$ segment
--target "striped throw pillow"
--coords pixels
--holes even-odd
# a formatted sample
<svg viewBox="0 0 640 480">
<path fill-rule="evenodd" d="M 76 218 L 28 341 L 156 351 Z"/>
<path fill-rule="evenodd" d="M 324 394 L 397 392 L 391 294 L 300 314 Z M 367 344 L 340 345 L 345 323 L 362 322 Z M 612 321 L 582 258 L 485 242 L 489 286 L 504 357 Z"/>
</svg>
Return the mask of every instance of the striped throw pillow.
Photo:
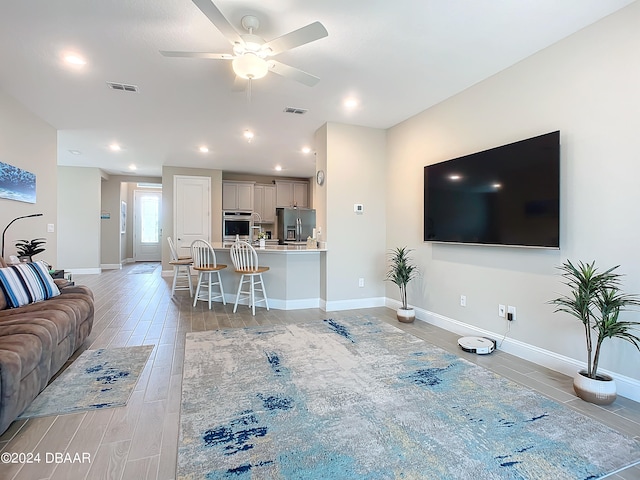
<svg viewBox="0 0 640 480">
<path fill-rule="evenodd" d="M 44 300 L 59 295 L 60 291 L 50 275 L 48 269 L 42 261 L 30 263 L 24 263 L 4 268 L 0 268 L 0 289 L 4 295 L 8 308 L 16 308 L 28 304 Z"/>
</svg>

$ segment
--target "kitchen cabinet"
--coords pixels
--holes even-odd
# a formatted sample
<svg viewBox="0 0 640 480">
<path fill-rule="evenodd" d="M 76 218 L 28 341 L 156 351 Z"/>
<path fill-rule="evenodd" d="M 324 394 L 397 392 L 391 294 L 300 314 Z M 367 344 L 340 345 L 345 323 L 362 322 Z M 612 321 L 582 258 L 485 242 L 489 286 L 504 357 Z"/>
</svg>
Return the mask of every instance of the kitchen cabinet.
<svg viewBox="0 0 640 480">
<path fill-rule="evenodd" d="M 253 211 L 254 207 L 254 182 L 223 182 L 222 189 L 222 206 L 223 210 L 232 210 Z"/>
<path fill-rule="evenodd" d="M 261 217 L 263 223 L 275 223 L 276 201 L 276 187 L 272 185 L 255 185 L 254 190 L 254 212 L 257 212 Z"/>
<path fill-rule="evenodd" d="M 298 181 L 276 181 L 276 207 L 291 207 L 295 206 L 303 208 L 309 207 L 308 196 L 309 185 L 308 182 Z"/>
</svg>

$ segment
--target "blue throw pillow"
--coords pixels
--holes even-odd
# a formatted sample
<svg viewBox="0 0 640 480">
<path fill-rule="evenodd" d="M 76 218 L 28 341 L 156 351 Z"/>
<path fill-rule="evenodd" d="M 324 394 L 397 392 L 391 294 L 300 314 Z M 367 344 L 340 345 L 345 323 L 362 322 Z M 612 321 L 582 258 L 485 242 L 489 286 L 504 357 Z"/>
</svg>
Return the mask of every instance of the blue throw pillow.
<svg viewBox="0 0 640 480">
<path fill-rule="evenodd" d="M 31 263 L 24 263 L 4 268 L 0 268 L 0 289 L 4 295 L 9 308 L 16 308 L 28 304 L 44 300 L 59 295 L 60 291 L 50 275 L 48 269 L 42 261 Z"/>
</svg>

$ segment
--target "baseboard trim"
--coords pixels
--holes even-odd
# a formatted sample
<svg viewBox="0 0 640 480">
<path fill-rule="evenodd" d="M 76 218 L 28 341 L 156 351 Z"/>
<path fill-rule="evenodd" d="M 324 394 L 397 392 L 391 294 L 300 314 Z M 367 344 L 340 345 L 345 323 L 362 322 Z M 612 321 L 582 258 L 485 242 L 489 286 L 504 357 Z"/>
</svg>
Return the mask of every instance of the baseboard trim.
<svg viewBox="0 0 640 480">
<path fill-rule="evenodd" d="M 122 269 L 122 265 L 120 264 L 101 264 L 101 269 L 104 270 L 115 270 Z"/>
<path fill-rule="evenodd" d="M 500 344 L 499 349 L 515 356 L 569 376 L 573 377 L 578 370 L 586 368 L 586 363 L 515 339 L 506 338 Z M 498 340 L 502 338 L 504 334 L 488 331 L 424 309 L 414 307 L 417 319 L 461 335 L 473 335 L 487 337 Z M 599 368 L 599 372 L 605 373 L 615 379 L 617 388 L 617 393 L 621 396 L 640 402 L 640 380 Z M 385 304 L 388 308 L 396 309 L 401 306 L 399 301 L 387 298 Z"/>
<path fill-rule="evenodd" d="M 269 307 L 278 310 L 296 310 L 312 308 L 319 308 L 320 304 L 319 299 L 315 298 L 306 299 L 286 300 L 272 298 L 268 298 Z M 235 294 L 225 293 L 225 301 L 229 304 L 233 305 L 235 302 Z M 244 307 L 248 306 L 248 299 L 244 299 L 238 303 Z M 264 302 L 260 302 L 255 306 L 258 308 L 265 308 Z"/>
<path fill-rule="evenodd" d="M 381 307 L 386 305 L 384 297 L 371 297 L 373 298 L 354 299 L 335 301 L 321 301 L 322 309 L 326 311 L 351 310 L 367 308 Z"/>
</svg>

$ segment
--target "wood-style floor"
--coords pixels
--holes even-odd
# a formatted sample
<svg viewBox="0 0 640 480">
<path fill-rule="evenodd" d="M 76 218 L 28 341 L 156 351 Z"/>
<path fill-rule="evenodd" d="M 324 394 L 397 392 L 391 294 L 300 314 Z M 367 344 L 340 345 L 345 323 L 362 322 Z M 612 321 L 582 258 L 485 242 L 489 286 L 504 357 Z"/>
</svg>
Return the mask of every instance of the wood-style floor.
<svg viewBox="0 0 640 480">
<path fill-rule="evenodd" d="M 75 282 L 88 285 L 95 293 L 96 309 L 93 331 L 82 349 L 152 344 L 156 347 L 126 407 L 17 421 L 0 437 L 0 452 L 39 452 L 42 460 L 37 464 L 0 464 L 0 479 L 59 479 L 63 480 L 94 479 L 174 479 L 175 475 L 179 422 L 181 383 L 186 332 L 225 328 L 239 328 L 255 325 L 305 322 L 354 313 L 369 313 L 440 347 L 457 354 L 565 404 L 626 434 L 640 439 L 640 404 L 621 397 L 611 406 L 604 408 L 581 402 L 572 392 L 570 378 L 500 351 L 487 356 L 478 356 L 460 351 L 456 342 L 459 336 L 420 321 L 410 325 L 400 324 L 395 320 L 395 312 L 384 307 L 357 311 L 327 313 L 318 309 L 287 311 L 257 309 L 253 318 L 247 306 L 240 307 L 237 314 L 232 313 L 233 305 L 216 304 L 210 312 L 202 301 L 194 308 L 188 292 L 178 292 L 171 298 L 170 279 L 161 277 L 159 267 L 151 274 L 133 274 L 131 265 L 121 270 L 106 271 L 100 275 L 75 276 Z M 89 456 L 90 461 L 71 463 L 46 462 L 48 452 L 50 460 L 57 453 L 70 455 L 66 458 Z M 640 479 L 640 465 L 627 469 L 609 478 Z"/>
</svg>

